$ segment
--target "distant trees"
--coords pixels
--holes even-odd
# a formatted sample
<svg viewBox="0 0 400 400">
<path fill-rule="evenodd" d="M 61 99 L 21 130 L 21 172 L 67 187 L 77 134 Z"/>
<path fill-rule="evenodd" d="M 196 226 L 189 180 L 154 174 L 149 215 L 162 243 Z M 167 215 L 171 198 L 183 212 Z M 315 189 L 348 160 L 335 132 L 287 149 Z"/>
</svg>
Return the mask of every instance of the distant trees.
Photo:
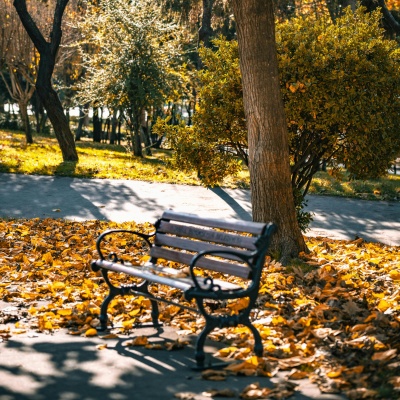
<svg viewBox="0 0 400 400">
<path fill-rule="evenodd" d="M 78 99 L 81 104 L 87 103 L 105 106 L 112 110 L 120 110 L 132 135 L 131 148 L 135 156 L 142 156 L 142 132 L 146 142 L 146 148 L 149 153 L 151 143 L 142 128 L 142 118 L 144 111 L 150 112 L 152 108 L 160 108 L 168 99 L 172 99 L 180 89 L 180 81 L 182 77 L 180 70 L 185 68 L 184 61 L 181 57 L 180 48 L 180 30 L 176 24 L 165 21 L 161 9 L 149 0 L 130 1 L 126 0 L 110 0 L 97 6 L 89 5 L 84 18 L 78 25 L 82 36 L 80 44 L 86 72 L 83 80 L 78 86 Z"/>
<path fill-rule="evenodd" d="M 1 29 L 0 52 L 0 75 L 11 98 L 18 104 L 27 143 L 29 144 L 33 143 L 33 139 L 28 114 L 28 104 L 35 90 L 35 84 L 38 66 L 38 57 L 33 44 L 20 21 L 18 16 L 10 0 L 4 0 L 0 5 L 0 25 Z"/>
</svg>

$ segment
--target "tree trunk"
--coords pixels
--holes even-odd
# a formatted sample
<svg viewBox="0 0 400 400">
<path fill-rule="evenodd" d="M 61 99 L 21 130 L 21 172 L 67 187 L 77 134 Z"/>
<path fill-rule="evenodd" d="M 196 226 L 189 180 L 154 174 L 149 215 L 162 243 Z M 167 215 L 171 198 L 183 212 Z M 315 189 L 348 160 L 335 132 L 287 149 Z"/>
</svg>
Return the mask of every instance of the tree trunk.
<svg viewBox="0 0 400 400">
<path fill-rule="evenodd" d="M 43 51 L 40 55 L 39 69 L 36 84 L 36 89 L 52 125 L 62 153 L 63 161 L 78 161 L 78 157 L 76 149 L 73 135 L 71 131 L 60 100 L 56 92 L 52 87 L 51 78 L 54 68 L 55 58 L 47 51 Z"/>
<path fill-rule="evenodd" d="M 273 239 L 272 249 L 280 254 L 280 260 L 285 263 L 292 257 L 296 257 L 300 251 L 307 251 L 304 240 L 297 222 L 290 172 L 288 135 L 283 103 L 281 97 L 276 47 L 273 2 L 262 0 L 232 0 L 233 8 L 237 27 L 240 61 L 243 83 L 244 104 L 248 128 L 249 166 L 251 185 L 253 220 L 265 222 L 271 221 L 277 224 L 278 230 Z"/>
<path fill-rule="evenodd" d="M 75 145 L 74 138 L 71 131 L 60 100 L 52 85 L 51 80 L 55 65 L 55 61 L 61 40 L 62 33 L 61 28 L 62 17 L 66 6 L 69 0 L 57 0 L 54 15 L 52 30 L 50 34 L 50 42 L 46 41 L 39 29 L 27 10 L 26 4 L 26 0 L 14 0 L 14 6 L 27 32 L 34 44 L 40 55 L 40 59 L 36 84 L 36 89 L 53 127 L 57 139 L 61 150 L 64 161 L 78 161 L 78 156 Z"/>
<path fill-rule="evenodd" d="M 199 46 L 202 42 L 205 47 L 210 47 L 210 41 L 213 31 L 211 26 L 212 10 L 214 0 L 202 0 L 203 8 L 202 13 L 202 17 L 201 26 L 198 33 Z"/>
<path fill-rule="evenodd" d="M 25 133 L 26 139 L 26 143 L 29 144 L 33 144 L 33 140 L 30 123 L 29 120 L 28 110 L 27 106 L 28 106 L 27 102 L 23 101 L 18 101 L 23 127 Z"/>
<path fill-rule="evenodd" d="M 118 118 L 117 120 L 118 110 L 116 109 L 114 109 L 112 114 L 111 125 L 110 144 L 115 144 L 115 143 L 117 132 Z"/>
<path fill-rule="evenodd" d="M 93 141 L 99 143 L 101 142 L 102 132 L 102 122 L 99 115 L 99 107 L 94 107 L 93 110 Z"/>
</svg>

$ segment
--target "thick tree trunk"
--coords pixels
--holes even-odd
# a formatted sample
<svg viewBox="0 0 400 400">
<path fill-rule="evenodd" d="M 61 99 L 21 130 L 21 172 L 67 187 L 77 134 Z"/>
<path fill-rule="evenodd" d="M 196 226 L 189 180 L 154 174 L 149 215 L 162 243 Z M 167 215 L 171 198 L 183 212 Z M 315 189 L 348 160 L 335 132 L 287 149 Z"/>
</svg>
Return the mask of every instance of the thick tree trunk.
<svg viewBox="0 0 400 400">
<path fill-rule="evenodd" d="M 75 145 L 74 138 L 71 131 L 60 100 L 56 92 L 52 86 L 51 79 L 54 69 L 56 56 L 61 42 L 62 33 L 61 28 L 62 17 L 66 6 L 69 0 L 57 0 L 54 15 L 52 30 L 50 34 L 50 42 L 46 41 L 36 24 L 27 10 L 26 4 L 26 0 L 14 0 L 14 6 L 27 32 L 34 44 L 40 55 L 38 74 L 36 84 L 36 89 L 39 96 L 51 122 L 61 150 L 64 161 L 78 161 L 78 156 Z"/>
<path fill-rule="evenodd" d="M 265 0 L 232 0 L 238 35 L 240 62 L 243 82 L 244 104 L 248 128 L 249 166 L 251 185 L 253 219 L 257 221 L 272 221 L 278 225 L 278 232 L 274 235 L 273 250 L 278 251 L 281 262 L 286 262 L 292 257 L 296 257 L 300 251 L 306 251 L 306 245 L 297 222 L 290 173 L 288 136 L 283 104 L 280 89 L 276 48 L 273 3 Z"/>
<path fill-rule="evenodd" d="M 64 161 L 78 161 L 78 157 L 76 149 L 73 135 L 71 131 L 60 100 L 56 92 L 53 88 L 51 82 L 51 78 L 54 68 L 55 58 L 46 51 L 42 51 L 40 55 L 40 59 L 37 79 L 36 84 L 36 89 L 40 99 L 46 111 L 52 125 L 61 150 L 62 156 Z"/>
</svg>

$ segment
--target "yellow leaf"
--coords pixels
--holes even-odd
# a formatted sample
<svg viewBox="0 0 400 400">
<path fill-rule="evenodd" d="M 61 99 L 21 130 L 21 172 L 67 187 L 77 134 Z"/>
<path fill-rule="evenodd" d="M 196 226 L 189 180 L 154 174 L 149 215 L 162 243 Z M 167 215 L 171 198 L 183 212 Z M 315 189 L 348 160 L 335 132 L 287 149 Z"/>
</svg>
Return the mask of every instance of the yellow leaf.
<svg viewBox="0 0 400 400">
<path fill-rule="evenodd" d="M 86 337 L 90 337 L 97 336 L 98 333 L 96 329 L 92 328 L 91 328 L 87 330 L 86 329 L 85 335 Z"/>
<path fill-rule="evenodd" d="M 26 333 L 26 329 L 16 329 L 11 332 L 14 334 L 21 334 Z"/>
<path fill-rule="evenodd" d="M 236 347 L 226 347 L 228 348 L 223 348 L 219 350 L 217 354 L 218 354 L 219 357 L 227 357 L 239 349 Z"/>
<path fill-rule="evenodd" d="M 294 380 L 298 380 L 303 379 L 308 377 L 309 373 L 308 373 L 304 371 L 297 370 L 294 370 L 288 375 L 288 379 Z"/>
<path fill-rule="evenodd" d="M 225 371 L 209 369 L 208 370 L 204 370 L 201 375 L 203 379 L 208 380 L 215 381 L 219 381 L 226 380 L 227 374 L 227 372 Z"/>
<path fill-rule="evenodd" d="M 102 336 L 102 339 L 112 339 L 119 338 L 119 336 L 115 334 L 110 334 Z"/>
<path fill-rule="evenodd" d="M 391 279 L 396 280 L 400 280 L 400 271 L 398 270 L 391 270 L 389 273 Z"/>
<path fill-rule="evenodd" d="M 385 312 L 390 306 L 390 305 L 386 300 L 382 299 L 377 306 L 377 307 L 381 312 Z"/>
<path fill-rule="evenodd" d="M 50 252 L 45 253 L 42 257 L 42 261 L 43 261 L 48 264 L 51 265 L 53 265 L 53 258 Z"/>
<path fill-rule="evenodd" d="M 59 309 L 58 311 L 57 309 L 57 314 L 63 316 L 68 316 L 72 315 L 72 309 Z"/>
<path fill-rule="evenodd" d="M 148 344 L 148 338 L 145 336 L 139 336 L 137 337 L 131 341 L 126 343 L 125 345 L 128 346 L 144 346 Z"/>
<path fill-rule="evenodd" d="M 342 368 L 337 368 L 339 369 L 332 370 L 328 372 L 327 373 L 326 375 L 330 378 L 335 378 L 339 377 L 342 373 Z"/>
</svg>

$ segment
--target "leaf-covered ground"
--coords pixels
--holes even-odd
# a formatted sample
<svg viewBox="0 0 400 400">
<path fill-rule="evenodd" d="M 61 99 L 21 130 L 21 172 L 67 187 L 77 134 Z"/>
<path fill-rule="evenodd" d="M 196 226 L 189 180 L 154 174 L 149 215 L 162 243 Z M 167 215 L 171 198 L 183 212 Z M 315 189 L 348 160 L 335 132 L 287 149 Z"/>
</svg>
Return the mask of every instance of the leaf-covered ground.
<svg viewBox="0 0 400 400">
<path fill-rule="evenodd" d="M 220 356 L 238 360 L 227 372 L 251 375 L 273 376 L 280 370 L 289 371 L 290 380 L 307 378 L 317 383 L 322 392 L 343 392 L 351 399 L 400 398 L 400 248 L 364 242 L 361 238 L 354 241 L 333 241 L 328 239 L 308 238 L 307 242 L 311 253 L 287 268 L 270 260 L 265 268 L 257 307 L 252 317 L 262 336 L 265 352 L 263 359 L 252 356 L 252 337 L 246 328 L 239 327 L 214 331 L 211 337 L 224 343 L 225 347 L 219 352 Z M 90 270 L 90 261 L 96 257 L 95 239 L 104 230 L 116 226 L 145 231 L 152 229 L 148 224 L 115 224 L 96 221 L 78 222 L 50 219 L 0 220 L 0 299 L 16 307 L 18 312 L 0 312 L 0 341 L 31 329 L 50 332 L 64 327 L 72 334 L 95 335 L 100 305 L 106 293 L 106 287 L 99 276 Z M 136 325 L 150 320 L 149 300 L 139 297 L 115 298 L 108 310 L 118 331 L 129 333 Z M 161 320 L 184 332 L 196 334 L 202 319 L 172 305 L 163 305 L 161 309 Z M 250 387 L 241 397 L 250 399 L 274 397 L 274 393 L 258 387 Z M 137 344 L 147 345 L 147 341 L 142 338 Z M 178 296 L 177 291 L 171 291 L 170 298 Z"/>
</svg>

